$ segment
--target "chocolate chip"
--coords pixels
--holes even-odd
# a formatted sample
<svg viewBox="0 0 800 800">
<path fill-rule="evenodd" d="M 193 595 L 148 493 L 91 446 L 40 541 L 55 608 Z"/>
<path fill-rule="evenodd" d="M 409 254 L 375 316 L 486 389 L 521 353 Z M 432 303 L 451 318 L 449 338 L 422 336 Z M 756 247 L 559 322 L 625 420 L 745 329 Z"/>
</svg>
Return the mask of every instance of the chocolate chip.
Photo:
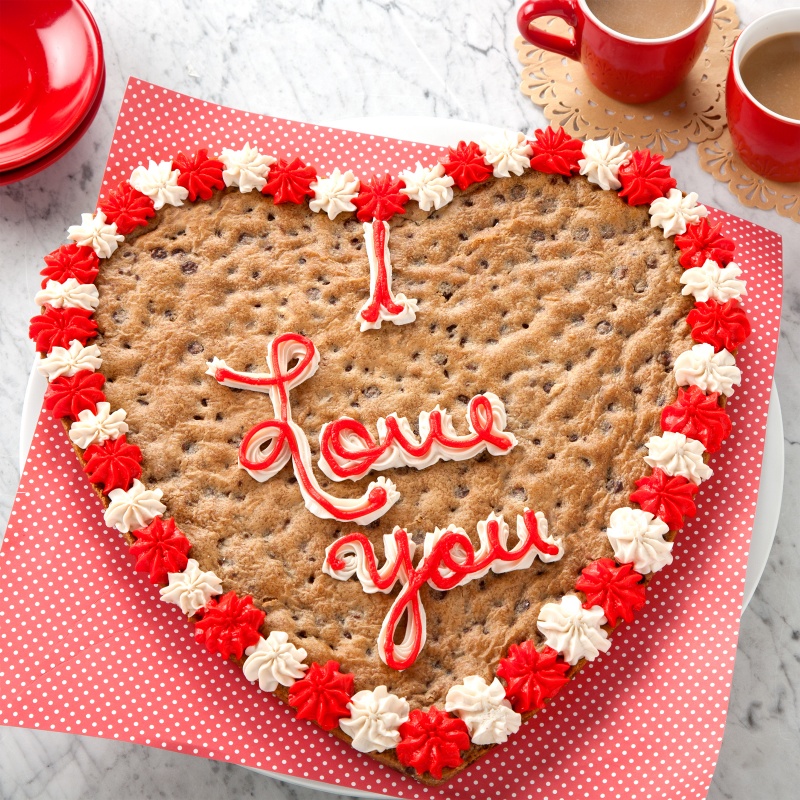
<svg viewBox="0 0 800 800">
<path fill-rule="evenodd" d="M 574 240 L 583 242 L 588 240 L 590 233 L 589 228 L 581 227 L 583 228 L 578 228 L 573 231 L 573 235 L 572 237 Z"/>
<path fill-rule="evenodd" d="M 672 362 L 672 354 L 668 351 L 663 351 L 656 357 L 656 361 L 660 364 L 665 367 L 669 367 Z"/>
</svg>

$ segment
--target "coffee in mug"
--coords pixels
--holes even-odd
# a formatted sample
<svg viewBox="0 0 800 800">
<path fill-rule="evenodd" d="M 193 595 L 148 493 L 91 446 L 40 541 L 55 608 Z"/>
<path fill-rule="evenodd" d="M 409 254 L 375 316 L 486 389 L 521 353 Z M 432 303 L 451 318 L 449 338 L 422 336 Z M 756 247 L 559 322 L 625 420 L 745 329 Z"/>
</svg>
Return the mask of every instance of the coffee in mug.
<svg viewBox="0 0 800 800">
<path fill-rule="evenodd" d="M 666 38 L 684 31 L 696 22 L 706 7 L 706 0 L 637 0 L 586 0 L 586 5 L 598 20 L 614 31 L 633 38 L 648 39 Z"/>
<path fill-rule="evenodd" d="M 800 181 L 800 6 L 771 12 L 757 19 L 745 28 L 737 39 L 733 49 L 726 82 L 726 109 L 728 126 L 734 146 L 742 161 L 754 172 L 771 180 L 790 183 Z"/>
<path fill-rule="evenodd" d="M 754 45 L 743 57 L 740 67 L 740 75 L 745 86 L 756 101 L 775 113 L 796 120 L 800 120 L 800 32 L 790 32 L 769 37 Z"/>
<path fill-rule="evenodd" d="M 646 103 L 662 97 L 676 89 L 686 78 L 702 52 L 713 23 L 716 0 L 525 0 L 518 10 L 517 23 L 521 35 L 534 46 L 580 62 L 592 83 L 604 93 L 622 102 L 631 104 Z M 538 19 L 557 16 L 572 29 L 566 37 L 534 25 Z"/>
</svg>

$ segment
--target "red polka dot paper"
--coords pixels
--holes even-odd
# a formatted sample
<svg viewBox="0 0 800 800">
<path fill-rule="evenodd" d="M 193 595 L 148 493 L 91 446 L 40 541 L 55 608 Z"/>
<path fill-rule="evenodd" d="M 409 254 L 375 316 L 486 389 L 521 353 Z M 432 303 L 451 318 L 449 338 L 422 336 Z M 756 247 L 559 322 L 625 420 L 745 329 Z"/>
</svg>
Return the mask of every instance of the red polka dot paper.
<svg viewBox="0 0 800 800">
<path fill-rule="evenodd" d="M 0 558 L 0 724 L 101 736 L 227 761 L 387 797 L 499 800 L 518 798 L 705 798 L 721 742 L 731 681 L 746 564 L 756 502 L 778 332 L 781 295 L 781 243 L 778 235 L 717 210 L 711 214 L 737 240 L 737 258 L 748 282 L 746 307 L 755 331 L 737 357 L 745 378 L 729 404 L 735 433 L 711 462 L 715 475 L 700 488 L 698 517 L 685 528 L 674 549 L 675 562 L 651 582 L 647 606 L 635 623 L 613 636 L 612 650 L 587 668 L 549 706 L 510 740 L 442 788 L 428 788 L 374 762 L 309 723 L 296 720 L 290 709 L 244 680 L 240 670 L 198 646 L 177 607 L 160 602 L 157 590 L 134 567 L 121 536 L 104 525 L 101 505 L 89 485 L 61 425 L 42 414 L 19 488 Z M 298 154 L 321 171 L 348 167 L 362 175 L 434 162 L 442 149 L 236 111 L 132 80 L 125 95 L 102 187 L 105 193 L 141 163 L 207 145 L 213 152 L 248 140 L 274 154 Z"/>
</svg>

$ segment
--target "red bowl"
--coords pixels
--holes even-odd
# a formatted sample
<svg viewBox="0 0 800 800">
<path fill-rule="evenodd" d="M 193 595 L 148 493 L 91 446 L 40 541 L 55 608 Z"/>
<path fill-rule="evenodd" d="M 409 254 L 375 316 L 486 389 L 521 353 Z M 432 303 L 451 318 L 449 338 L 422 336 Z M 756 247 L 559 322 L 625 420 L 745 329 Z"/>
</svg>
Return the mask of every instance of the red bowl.
<svg viewBox="0 0 800 800">
<path fill-rule="evenodd" d="M 68 139 L 82 123 L 95 102 L 104 77 L 102 41 L 95 21 L 81 0 L 26 0 L 3 4 L 3 24 L 0 30 L 0 62 L 3 66 L 3 79 L 0 83 L 0 171 L 6 172 L 36 161 Z"/>
<path fill-rule="evenodd" d="M 103 67 L 100 77 L 100 81 L 95 100 L 78 126 L 66 139 L 40 158 L 17 168 L 0 172 L 0 186 L 15 183 L 36 174 L 60 159 L 77 144 L 86 132 L 94 119 L 101 105 L 105 86 L 105 70 Z"/>
</svg>

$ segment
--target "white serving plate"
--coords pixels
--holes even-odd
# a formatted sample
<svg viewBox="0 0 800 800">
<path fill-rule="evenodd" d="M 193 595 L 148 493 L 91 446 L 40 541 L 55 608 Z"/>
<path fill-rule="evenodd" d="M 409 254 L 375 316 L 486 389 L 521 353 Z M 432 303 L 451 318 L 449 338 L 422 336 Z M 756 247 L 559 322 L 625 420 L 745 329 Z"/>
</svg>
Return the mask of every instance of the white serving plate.
<svg viewBox="0 0 800 800">
<path fill-rule="evenodd" d="M 783 425 L 777 389 L 773 382 L 767 422 L 762 472 L 744 588 L 743 612 L 751 600 L 767 562 L 776 531 L 781 504 L 784 472 Z M 455 146 L 459 140 L 479 141 L 486 133 L 499 130 L 496 126 L 458 120 L 408 116 L 351 118 L 335 121 L 332 126 L 367 134 L 443 146 Z M 23 469 L 33 436 L 47 381 L 34 368 L 29 376 L 22 413 L 20 444 L 20 469 Z M 263 774 L 290 783 L 331 793 L 340 794 L 346 790 L 342 787 L 303 778 L 254 769 Z M 347 796 L 362 798 L 390 798 L 386 795 L 347 788 Z"/>
</svg>

